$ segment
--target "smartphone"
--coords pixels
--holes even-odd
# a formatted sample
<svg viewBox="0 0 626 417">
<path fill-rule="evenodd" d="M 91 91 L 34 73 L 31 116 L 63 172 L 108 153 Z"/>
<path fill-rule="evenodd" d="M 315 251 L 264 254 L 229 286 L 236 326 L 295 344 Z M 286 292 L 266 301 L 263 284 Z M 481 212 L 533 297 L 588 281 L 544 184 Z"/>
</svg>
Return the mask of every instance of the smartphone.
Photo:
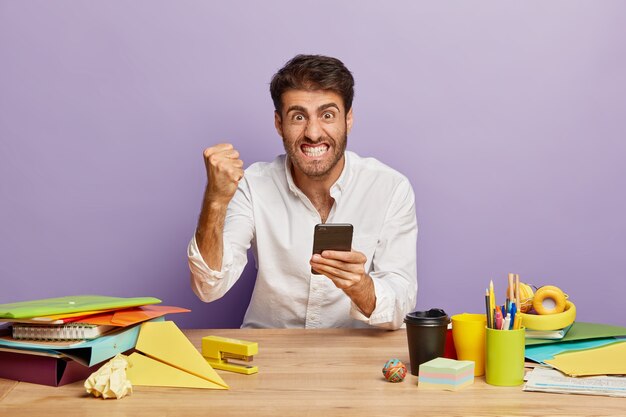
<svg viewBox="0 0 626 417">
<path fill-rule="evenodd" d="M 324 224 L 316 224 L 314 231 L 313 254 L 320 254 L 325 250 L 350 251 L 352 247 L 353 225 L 346 223 L 328 223 Z M 311 273 L 316 274 L 320 274 L 312 268 Z"/>
</svg>

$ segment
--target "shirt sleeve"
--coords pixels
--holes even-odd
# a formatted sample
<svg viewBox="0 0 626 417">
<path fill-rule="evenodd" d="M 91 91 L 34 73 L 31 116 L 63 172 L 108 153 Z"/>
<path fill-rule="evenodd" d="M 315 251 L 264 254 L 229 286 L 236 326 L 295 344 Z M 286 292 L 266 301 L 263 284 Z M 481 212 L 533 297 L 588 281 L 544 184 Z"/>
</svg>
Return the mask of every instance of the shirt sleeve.
<svg viewBox="0 0 626 417">
<path fill-rule="evenodd" d="M 353 302 L 350 316 L 356 319 L 380 328 L 395 329 L 402 327 L 404 316 L 415 308 L 417 289 L 417 227 L 414 192 L 408 180 L 404 179 L 395 189 L 386 215 L 380 238 L 373 256 L 372 263 L 369 274 L 373 281 L 376 295 L 376 306 L 369 318 L 364 315 Z"/>
<path fill-rule="evenodd" d="M 201 255 L 194 234 L 188 246 L 188 262 L 191 273 L 191 287 L 195 294 L 204 302 L 210 302 L 220 298 L 237 282 L 247 263 L 247 251 L 250 247 L 254 234 L 254 224 L 248 183 L 244 176 L 233 198 L 229 204 L 224 225 L 222 267 L 220 271 L 215 271 L 208 266 Z"/>
</svg>

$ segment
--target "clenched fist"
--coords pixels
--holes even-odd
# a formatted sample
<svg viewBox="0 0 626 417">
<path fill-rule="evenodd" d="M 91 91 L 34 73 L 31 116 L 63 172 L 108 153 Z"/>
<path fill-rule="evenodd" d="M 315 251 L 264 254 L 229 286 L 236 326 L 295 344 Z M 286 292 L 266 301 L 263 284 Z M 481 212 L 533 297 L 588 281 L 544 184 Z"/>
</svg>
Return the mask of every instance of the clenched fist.
<svg viewBox="0 0 626 417">
<path fill-rule="evenodd" d="M 212 202 L 226 206 L 235 194 L 238 184 L 244 174 L 243 167 L 243 162 L 239 157 L 239 152 L 234 148 L 232 144 L 219 144 L 204 150 L 204 158 L 208 180 L 206 192 L 206 197 Z"/>
</svg>

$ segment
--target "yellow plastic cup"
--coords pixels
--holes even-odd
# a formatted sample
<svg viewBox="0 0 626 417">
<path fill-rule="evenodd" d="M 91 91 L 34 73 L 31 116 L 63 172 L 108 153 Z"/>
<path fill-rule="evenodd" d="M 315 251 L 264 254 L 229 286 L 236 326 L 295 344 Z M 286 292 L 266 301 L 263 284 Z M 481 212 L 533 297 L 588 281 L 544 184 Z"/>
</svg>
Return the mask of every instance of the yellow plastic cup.
<svg viewBox="0 0 626 417">
<path fill-rule="evenodd" d="M 485 342 L 486 314 L 476 314 L 465 313 L 451 316 L 452 326 L 452 332 L 454 344 L 458 360 L 469 360 L 475 362 L 474 371 L 474 376 L 482 376 L 485 372 Z"/>
<path fill-rule="evenodd" d="M 524 370 L 525 346 L 525 329 L 523 328 L 516 330 L 499 330 L 486 328 L 486 355 L 485 378 L 486 382 L 491 385 L 502 386 L 517 386 L 523 384 Z"/>
</svg>

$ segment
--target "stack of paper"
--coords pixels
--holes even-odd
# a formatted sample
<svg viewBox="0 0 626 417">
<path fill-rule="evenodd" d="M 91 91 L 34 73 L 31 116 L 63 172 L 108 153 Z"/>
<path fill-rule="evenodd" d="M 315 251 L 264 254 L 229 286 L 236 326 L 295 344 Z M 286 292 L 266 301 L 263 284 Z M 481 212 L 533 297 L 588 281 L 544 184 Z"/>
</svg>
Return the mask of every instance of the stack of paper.
<svg viewBox="0 0 626 417">
<path fill-rule="evenodd" d="M 525 355 L 527 359 L 546 365 L 550 365 L 571 376 L 588 375 L 608 375 L 625 374 L 626 363 L 623 359 L 625 345 L 619 346 L 620 342 L 625 342 L 626 327 L 589 323 L 575 322 L 565 337 L 560 340 L 548 340 L 526 339 Z"/>
<path fill-rule="evenodd" d="M 86 378 L 104 362 L 117 354 L 134 348 L 139 334 L 139 324 L 148 320 L 163 320 L 163 316 L 168 313 L 185 312 L 190 310 L 174 307 L 152 305 L 161 301 L 152 297 L 124 298 L 88 295 L 37 300 L 0 305 L 0 321 L 10 323 L 14 329 L 6 328 L 0 335 L 0 377 L 48 385 L 58 386 Z M 75 331 L 79 328 L 95 328 L 99 330 L 92 340 L 79 339 L 87 333 Z M 14 338 L 11 334 L 16 334 L 19 338 Z"/>
<path fill-rule="evenodd" d="M 548 364 L 568 375 L 573 376 L 604 375 L 626 375 L 626 341 L 621 341 L 596 348 L 577 351 L 572 351 L 556 355 L 553 359 L 544 361 Z"/>
<path fill-rule="evenodd" d="M 575 322 L 565 336 L 560 340 L 548 340 L 526 339 L 525 355 L 527 359 L 555 369 L 537 368 L 529 374 L 525 390 L 596 395 L 626 396 L 626 373 L 626 327 L 589 323 Z"/>
<path fill-rule="evenodd" d="M 600 347 L 618 342 L 619 339 L 613 337 L 609 338 L 605 338 L 584 340 L 567 342 L 528 346 L 525 347 L 525 357 L 530 360 L 541 364 L 546 365 L 546 361 L 554 359 L 558 354 L 575 351 L 587 350 Z"/>
<path fill-rule="evenodd" d="M 418 386 L 421 388 L 433 388 L 447 390 L 456 390 L 472 384 L 474 381 L 474 367 L 475 363 L 472 361 L 462 361 L 449 359 L 439 357 L 419 365 L 419 378 Z"/>
<path fill-rule="evenodd" d="M 524 387 L 524 391 L 532 391 L 556 393 L 596 395 L 626 397 L 626 378 L 610 376 L 595 376 L 578 378 L 565 376 L 557 370 L 537 367 L 527 374 L 527 381 Z"/>
</svg>

